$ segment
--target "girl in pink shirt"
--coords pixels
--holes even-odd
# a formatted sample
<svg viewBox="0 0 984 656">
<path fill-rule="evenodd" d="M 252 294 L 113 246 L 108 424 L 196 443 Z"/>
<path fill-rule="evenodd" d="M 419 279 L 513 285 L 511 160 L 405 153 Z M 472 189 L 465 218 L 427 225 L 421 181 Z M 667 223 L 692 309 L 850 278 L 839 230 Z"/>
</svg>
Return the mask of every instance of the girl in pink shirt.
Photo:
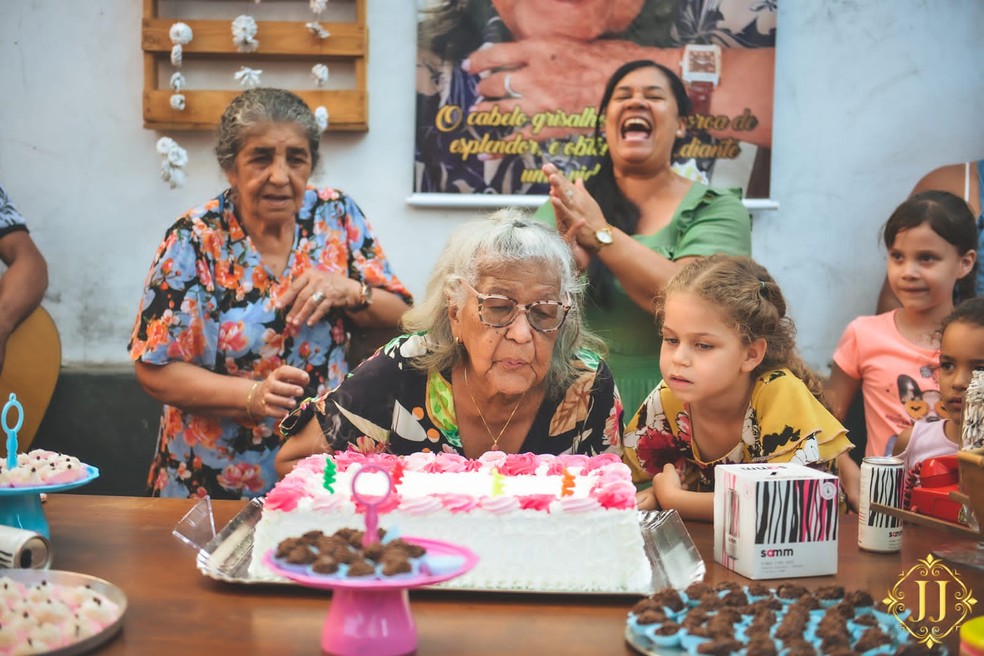
<svg viewBox="0 0 984 656">
<path fill-rule="evenodd" d="M 914 195 L 900 205 L 884 225 L 884 241 L 888 251 L 887 280 L 903 307 L 884 314 L 857 318 L 848 325 L 834 353 L 834 362 L 827 386 L 827 398 L 836 417 L 842 421 L 859 388 L 863 392 L 867 433 L 866 456 L 891 454 L 896 436 L 918 419 L 940 419 L 940 393 L 934 376 L 939 330 L 944 319 L 953 311 L 955 297 L 973 297 L 977 239 L 975 220 L 965 201 L 949 192 L 929 191 Z"/>
</svg>

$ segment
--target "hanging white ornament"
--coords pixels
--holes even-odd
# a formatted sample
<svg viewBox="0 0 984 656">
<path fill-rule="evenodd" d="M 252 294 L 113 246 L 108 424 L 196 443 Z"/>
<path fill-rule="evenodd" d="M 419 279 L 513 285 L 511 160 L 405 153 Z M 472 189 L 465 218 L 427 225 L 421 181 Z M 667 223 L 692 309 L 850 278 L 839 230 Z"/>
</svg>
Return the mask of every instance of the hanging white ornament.
<svg viewBox="0 0 984 656">
<path fill-rule="evenodd" d="M 169 183 L 171 188 L 182 186 L 187 178 L 184 169 L 188 162 L 187 151 L 179 146 L 174 140 L 168 137 L 163 137 L 156 143 L 156 151 L 163 156 L 161 167 L 161 176 L 163 180 Z"/>
<path fill-rule="evenodd" d="M 172 44 L 183 45 L 190 43 L 193 37 L 193 32 L 188 24 L 181 22 L 176 22 L 169 28 L 169 36 Z"/>
<path fill-rule="evenodd" d="M 170 54 L 170 60 L 173 66 L 177 67 L 181 67 L 183 58 L 182 47 L 180 44 L 177 44 L 172 47 Z"/>
<path fill-rule="evenodd" d="M 180 92 L 186 85 L 186 79 L 184 75 L 179 71 L 173 73 L 170 79 L 170 86 L 172 90 L 176 92 Z"/>
<path fill-rule="evenodd" d="M 330 36 L 330 32 L 324 29 L 319 22 L 313 21 L 305 24 L 311 33 L 318 38 L 323 40 L 328 38 Z"/>
<path fill-rule="evenodd" d="M 327 130 L 329 123 L 329 114 L 327 108 L 323 106 L 318 106 L 315 110 L 314 114 L 315 116 L 316 122 L 321 132 L 323 132 Z"/>
<path fill-rule="evenodd" d="M 184 94 L 176 93 L 171 95 L 169 100 L 171 108 L 177 111 L 183 111 L 186 106 L 186 100 Z"/>
<path fill-rule="evenodd" d="M 244 15 L 239 15 L 232 23 L 232 28 L 233 40 L 239 52 L 252 52 L 258 49 L 259 43 L 255 38 L 258 30 L 257 24 L 252 16 Z"/>
<path fill-rule="evenodd" d="M 262 69 L 253 69 L 243 66 L 238 72 L 234 74 L 235 79 L 238 81 L 243 88 L 254 88 L 260 85 L 260 77 L 262 73 Z"/>
<path fill-rule="evenodd" d="M 327 0 L 310 0 L 310 6 L 311 10 L 315 15 L 319 15 L 325 11 L 327 6 Z"/>
<path fill-rule="evenodd" d="M 329 77 L 329 70 L 327 66 L 323 64 L 315 64 L 311 70 L 311 74 L 315 81 L 317 87 L 320 88 L 327 84 Z"/>
</svg>

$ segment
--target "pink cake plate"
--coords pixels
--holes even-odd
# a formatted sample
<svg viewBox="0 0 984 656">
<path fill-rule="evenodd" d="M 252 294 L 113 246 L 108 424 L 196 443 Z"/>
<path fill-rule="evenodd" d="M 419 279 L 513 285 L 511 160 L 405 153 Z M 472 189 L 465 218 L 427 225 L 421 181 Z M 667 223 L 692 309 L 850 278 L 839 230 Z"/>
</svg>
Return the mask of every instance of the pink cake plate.
<svg viewBox="0 0 984 656">
<path fill-rule="evenodd" d="M 441 541 L 420 538 L 404 537 L 404 541 L 426 548 L 428 556 L 454 556 L 463 558 L 463 564 L 455 570 L 437 575 L 429 574 L 389 579 L 346 579 L 324 575 L 309 574 L 281 567 L 274 558 L 275 550 L 267 551 L 263 561 L 273 572 L 307 587 L 333 590 L 332 600 L 322 631 L 322 653 L 334 656 L 397 656 L 413 653 L 417 646 L 417 631 L 409 606 L 408 589 L 432 585 L 455 578 L 471 570 L 478 563 L 478 555 L 465 547 Z"/>
</svg>

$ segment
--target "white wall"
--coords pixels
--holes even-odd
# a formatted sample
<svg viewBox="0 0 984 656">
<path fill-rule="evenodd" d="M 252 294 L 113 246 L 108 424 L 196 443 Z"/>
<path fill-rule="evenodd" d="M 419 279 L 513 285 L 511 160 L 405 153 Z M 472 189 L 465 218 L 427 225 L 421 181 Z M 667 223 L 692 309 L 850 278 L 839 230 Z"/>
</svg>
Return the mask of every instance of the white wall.
<svg viewBox="0 0 984 656">
<path fill-rule="evenodd" d="M 877 229 L 922 173 L 939 164 L 984 156 L 984 42 L 978 31 L 984 20 L 984 4 L 978 0 L 785 0 L 780 8 L 772 190 L 781 208 L 755 217 L 754 254 L 776 275 L 785 290 L 800 329 L 800 346 L 812 364 L 823 366 L 848 319 L 871 310 L 884 269 Z M 65 365 L 121 364 L 127 362 L 125 348 L 145 274 L 164 230 L 181 212 L 218 192 L 224 185 L 211 152 L 211 136 L 200 132 L 169 133 L 190 151 L 189 184 L 173 191 L 158 178 L 157 132 L 142 128 L 141 3 L 131 0 L 2 0 L 0 10 L 0 180 L 28 220 L 32 234 L 49 261 L 51 282 L 45 304 L 60 327 Z M 365 134 L 329 134 L 322 142 L 323 162 L 315 180 L 349 191 L 367 213 L 397 271 L 415 294 L 423 293 L 428 271 L 450 230 L 471 211 L 411 209 L 405 201 L 411 190 L 414 98 L 415 1 L 411 0 L 369 0 L 370 131 Z M 228 2 L 250 13 L 253 2 Z"/>
</svg>

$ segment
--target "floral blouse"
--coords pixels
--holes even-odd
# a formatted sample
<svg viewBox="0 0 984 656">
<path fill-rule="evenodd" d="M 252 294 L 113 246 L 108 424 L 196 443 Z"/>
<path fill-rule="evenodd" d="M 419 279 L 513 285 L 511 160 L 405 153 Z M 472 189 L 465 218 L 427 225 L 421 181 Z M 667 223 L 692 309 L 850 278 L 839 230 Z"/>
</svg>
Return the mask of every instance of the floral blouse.
<svg viewBox="0 0 984 656">
<path fill-rule="evenodd" d="M 638 459 L 650 479 L 668 463 L 673 463 L 681 475 L 681 481 L 692 491 L 712 491 L 714 484 L 714 467 L 719 464 L 766 462 L 780 463 L 795 462 L 833 472 L 836 456 L 854 447 L 847 438 L 845 429 L 810 392 L 806 385 L 786 368 L 764 373 L 756 380 L 744 421 L 741 437 L 727 454 L 714 460 L 706 460 L 701 457 L 699 448 L 692 438 L 689 407 L 678 399 L 664 381 L 650 394 L 626 428 L 625 445 Z"/>
<path fill-rule="evenodd" d="M 337 389 L 318 399 L 310 399 L 281 424 L 285 434 L 295 434 L 316 416 L 333 450 L 345 450 L 351 446 L 362 453 L 387 452 L 402 456 L 423 451 L 464 453 L 457 424 L 449 371 L 421 371 L 408 360 L 427 351 L 427 340 L 425 335 L 404 335 L 394 339 L 356 369 Z M 519 452 L 542 454 L 577 453 L 591 455 L 608 452 L 621 454 L 622 406 L 610 371 L 597 354 L 584 350 L 577 355 L 581 374 L 560 398 L 545 398 Z"/>
<path fill-rule="evenodd" d="M 400 295 L 410 302 L 412 296 L 394 274 L 364 215 L 352 199 L 336 189 L 308 187 L 297 219 L 293 246 L 285 271 L 268 270 L 235 214 L 230 190 L 181 217 L 167 232 L 150 269 L 129 346 L 131 359 L 157 365 L 183 361 L 225 375 L 262 380 L 283 363 L 307 371 L 311 380 L 305 395 L 318 395 L 336 386 L 346 375 L 347 316 L 340 310 L 329 313 L 319 324 L 287 330 L 285 310 L 275 305 L 294 279 L 312 267 L 357 279 Z M 262 495 L 278 480 L 272 463 L 281 441 L 272 417 L 256 422 L 199 416 L 165 404 L 154 460 L 148 478 L 149 492 L 155 496 L 181 497 L 210 495 L 216 498 L 242 498 Z"/>
</svg>

